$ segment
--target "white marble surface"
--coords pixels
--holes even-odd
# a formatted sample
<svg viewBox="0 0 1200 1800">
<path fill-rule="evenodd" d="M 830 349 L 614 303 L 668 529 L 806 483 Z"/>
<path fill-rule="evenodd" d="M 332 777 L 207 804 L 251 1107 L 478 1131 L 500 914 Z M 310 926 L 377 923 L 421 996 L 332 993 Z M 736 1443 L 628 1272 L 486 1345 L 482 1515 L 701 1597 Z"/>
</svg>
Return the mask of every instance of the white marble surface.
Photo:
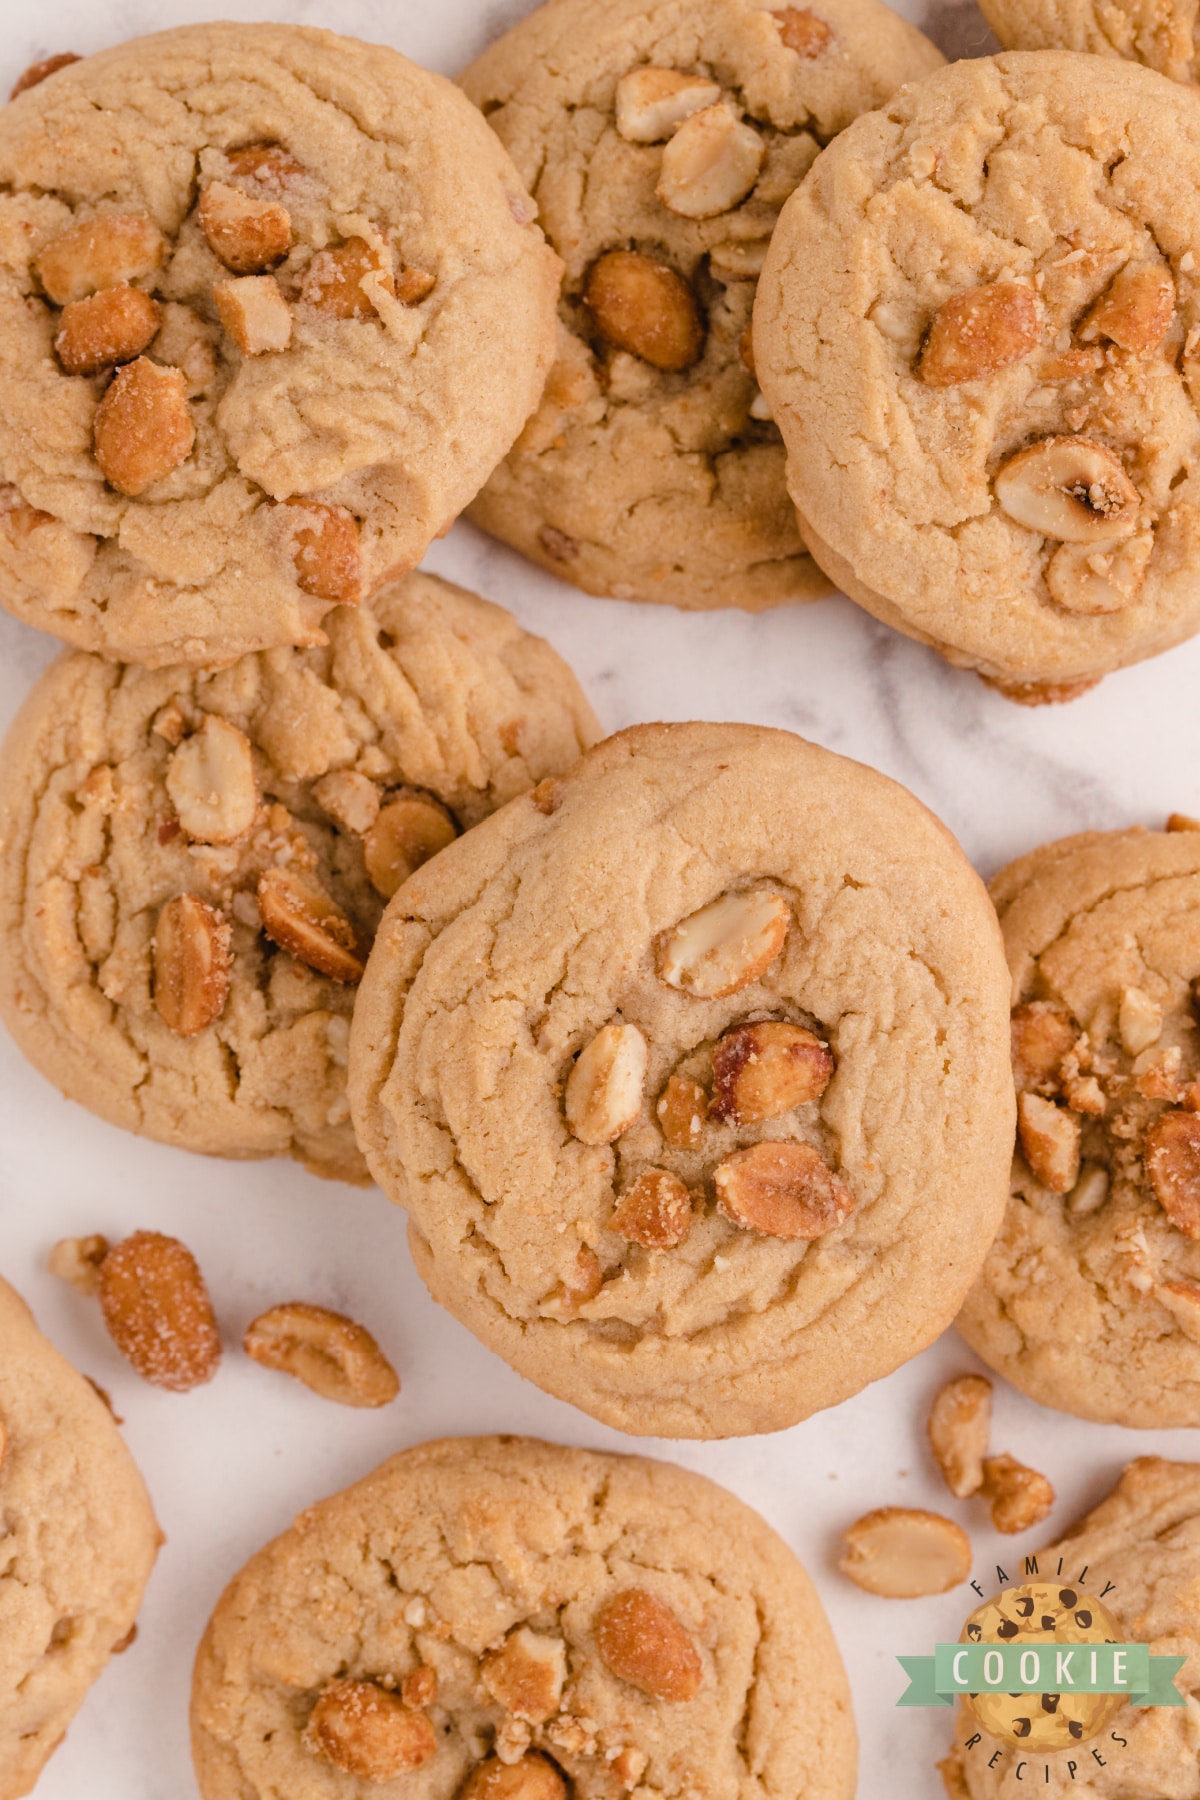
<svg viewBox="0 0 1200 1800">
<path fill-rule="evenodd" d="M 137 1644 L 102 1679 L 37 1789 L 44 1800 L 183 1800 L 194 1793 L 185 1715 L 191 1655 L 226 1577 L 305 1503 L 354 1479 L 391 1451 L 433 1435 L 501 1428 L 614 1449 L 630 1443 L 520 1381 L 431 1303 L 409 1264 L 401 1216 L 378 1195 L 327 1186 L 289 1164 L 221 1165 L 123 1135 L 63 1101 L 0 1036 L 0 1269 L 26 1294 L 55 1343 L 112 1392 L 169 1538 L 148 1594 Z M 695 616 L 586 599 L 461 525 L 430 555 L 430 565 L 501 602 L 554 642 L 580 672 L 607 727 L 653 718 L 742 719 L 785 726 L 897 776 L 942 816 L 986 875 L 1014 853 L 1071 829 L 1159 820 L 1172 807 L 1200 813 L 1200 641 L 1112 679 L 1069 709 L 1019 710 L 839 600 L 754 620 L 733 613 Z M 887 1503 L 928 1504 L 956 1514 L 971 1531 L 983 1586 L 1014 1543 L 991 1535 L 981 1508 L 949 1502 L 923 1452 L 920 1421 L 939 1380 L 974 1361 L 951 1333 L 911 1366 L 833 1412 L 769 1439 L 707 1446 L 638 1445 L 715 1476 L 757 1507 L 797 1549 L 823 1593 L 852 1676 L 862 1743 L 861 1794 L 871 1800 L 922 1800 L 940 1788 L 930 1766 L 947 1740 L 946 1714 L 894 1710 L 903 1681 L 894 1657 L 957 1634 L 971 1598 L 965 1589 L 940 1600 L 891 1604 L 861 1595 L 835 1571 L 837 1531 L 868 1508 Z M 143 1225 L 178 1233 L 200 1256 L 231 1348 L 216 1383 L 182 1399 L 142 1386 L 106 1342 L 95 1311 L 44 1273 L 47 1249 L 58 1236 L 101 1230 L 114 1238 Z M 296 4 L 60 0 L 52 16 L 1 0 L 0 85 L 38 56 L 68 47 L 85 52 L 173 21 L 219 16 L 295 18 L 386 41 L 449 73 L 526 7 L 523 0 L 302 0 Z M 381 1415 L 344 1412 L 242 1359 L 233 1348 L 246 1321 L 266 1303 L 302 1296 L 344 1308 L 372 1325 L 403 1374 L 403 1396 Z M 1060 1493 L 1053 1528 L 1099 1497 L 1132 1454 L 1194 1455 L 1190 1434 L 1108 1430 L 1057 1417 L 1000 1388 L 994 1442 L 1050 1473 Z M 0 722 L 8 719 L 55 647 L 0 615 Z M 977 53 L 988 46 L 979 16 L 950 0 L 934 0 L 935 28 L 948 51 Z"/>
</svg>

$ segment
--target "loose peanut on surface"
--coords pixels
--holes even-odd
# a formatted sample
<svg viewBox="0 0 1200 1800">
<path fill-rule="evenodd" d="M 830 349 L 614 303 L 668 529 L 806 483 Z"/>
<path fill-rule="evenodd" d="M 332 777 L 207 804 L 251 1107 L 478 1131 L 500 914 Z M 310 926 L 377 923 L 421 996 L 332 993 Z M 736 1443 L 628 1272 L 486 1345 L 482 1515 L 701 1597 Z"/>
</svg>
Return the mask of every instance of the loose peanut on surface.
<svg viewBox="0 0 1200 1800">
<path fill-rule="evenodd" d="M 497 1756 L 489 1757 L 472 1771 L 455 1800 L 566 1800 L 567 1792 L 566 1784 L 554 1765 L 539 1752 L 528 1752 L 512 1763 L 504 1763 Z"/>
<path fill-rule="evenodd" d="M 1140 506 L 1139 494 L 1118 458 L 1106 447 L 1086 437 L 1051 437 L 1012 456 L 996 474 L 994 488 L 1001 508 L 1018 523 L 1048 538 L 1093 545 L 1116 541 L 1132 533 Z"/>
<path fill-rule="evenodd" d="M 272 268 L 286 257 L 292 242 L 291 222 L 286 208 L 279 203 L 254 199 L 224 182 L 211 182 L 201 192 L 198 210 L 200 227 L 211 248 L 224 265 L 235 274 L 255 274 Z"/>
<path fill-rule="evenodd" d="M 264 1366 L 288 1374 L 324 1398 L 346 1406 L 377 1408 L 393 1401 L 401 1388 L 397 1375 L 372 1335 L 362 1326 L 338 1312 L 307 1303 L 295 1302 L 273 1307 L 254 1320 L 245 1331 L 244 1348 L 248 1356 Z"/>
<path fill-rule="evenodd" d="M 652 1169 L 642 1173 L 621 1196 L 609 1221 L 609 1228 L 627 1241 L 652 1249 L 675 1248 L 685 1240 L 691 1231 L 694 1217 L 692 1197 L 684 1183 L 675 1175 L 663 1169 Z"/>
<path fill-rule="evenodd" d="M 629 142 L 650 143 L 664 139 L 689 116 L 720 100 L 720 85 L 704 77 L 685 74 L 674 69 L 647 66 L 630 70 L 616 85 L 616 123 L 619 134 Z"/>
<path fill-rule="evenodd" d="M 657 947 L 657 969 L 663 982 L 703 999 L 722 998 L 761 978 L 783 949 L 791 916 L 786 900 L 773 892 L 763 890 L 726 894 L 692 914 L 662 936 Z"/>
<path fill-rule="evenodd" d="M 329 1684 L 318 1698 L 301 1738 L 306 1749 L 348 1775 L 372 1782 L 390 1782 L 430 1761 L 437 1752 L 437 1737 L 427 1715 L 404 1706 L 402 1698 L 371 1681 L 343 1679 Z"/>
<path fill-rule="evenodd" d="M 847 1529 L 844 1535 L 845 1551 L 837 1566 L 858 1586 L 879 1597 L 914 1598 L 946 1592 L 967 1579 L 971 1566 L 971 1548 L 966 1533 L 954 1522 L 938 1514 L 918 1509 L 887 1507 L 866 1514 Z"/>
<path fill-rule="evenodd" d="M 64 307 L 100 290 L 146 278 L 158 268 L 164 252 L 164 240 L 154 223 L 144 214 L 104 214 L 79 222 L 45 246 L 34 259 L 32 267 L 51 301 Z"/>
<path fill-rule="evenodd" d="M 582 297 L 602 338 L 664 372 L 680 372 L 697 362 L 704 345 L 704 328 L 698 302 L 688 283 L 673 268 L 638 252 L 619 250 L 605 253 L 590 266 Z"/>
<path fill-rule="evenodd" d="M 231 964 L 230 948 L 231 928 L 228 918 L 198 896 L 186 893 L 166 903 L 159 914 L 152 943 L 153 997 L 156 1009 L 166 1025 L 181 1036 L 190 1037 L 205 1029 L 220 1016 L 227 996 Z"/>
<path fill-rule="evenodd" d="M 120 368 L 96 408 L 93 427 L 93 447 L 96 460 L 108 484 L 127 497 L 137 497 L 168 475 L 190 455 L 195 439 L 195 427 L 188 402 L 185 376 L 177 369 L 164 367 L 143 356 Z"/>
<path fill-rule="evenodd" d="M 808 1030 L 785 1022 L 763 1021 L 730 1029 L 719 1041 L 713 1054 L 713 1114 L 729 1123 L 742 1124 L 767 1120 L 820 1097 L 832 1077 L 835 1062 L 827 1046 Z"/>
<path fill-rule="evenodd" d="M 640 1113 L 647 1062 L 646 1039 L 635 1025 L 614 1022 L 602 1027 L 579 1054 L 567 1078 L 564 1094 L 564 1109 L 572 1134 L 585 1144 L 596 1145 L 608 1144 L 631 1127 Z"/>
<path fill-rule="evenodd" d="M 330 317 L 340 319 L 366 318 L 377 311 L 376 300 L 379 294 L 394 295 L 396 290 L 390 252 L 356 235 L 337 247 L 319 252 L 308 265 L 300 289 L 300 303 Z"/>
<path fill-rule="evenodd" d="M 718 1212 L 732 1223 L 749 1230 L 784 1239 L 812 1240 L 841 1225 L 855 1209 L 855 1198 L 846 1184 L 837 1176 L 816 1150 L 806 1143 L 765 1141 L 735 1152 L 715 1169 L 713 1178 Z"/>
<path fill-rule="evenodd" d="M 1055 1490 L 1047 1478 L 1006 1454 L 985 1458 L 981 1493 L 990 1501 L 992 1524 L 1001 1533 L 1015 1534 L 1032 1528 L 1046 1518 L 1055 1503 Z"/>
<path fill-rule="evenodd" d="M 147 349 L 160 328 L 161 310 L 156 300 L 141 290 L 122 283 L 65 306 L 53 346 L 66 373 L 92 376 L 107 367 L 131 361 Z"/>
<path fill-rule="evenodd" d="M 1164 1211 L 1174 1226 L 1188 1238 L 1200 1240 L 1200 1116 L 1192 1112 L 1172 1109 L 1162 1113 L 1146 1131 L 1143 1154 L 1147 1178 Z"/>
<path fill-rule="evenodd" d="M 213 297 L 222 325 L 244 355 L 254 355 L 283 351 L 289 347 L 292 334 L 292 311 L 273 275 L 250 275 L 214 283 Z"/>
<path fill-rule="evenodd" d="M 685 1077 L 671 1075 L 656 1105 L 655 1111 L 666 1143 L 673 1148 L 693 1148 L 699 1143 L 710 1108 L 708 1095 L 700 1084 Z"/>
<path fill-rule="evenodd" d="M 195 1258 L 179 1240 L 156 1232 L 138 1231 L 115 1246 L 99 1265 L 98 1294 L 104 1321 L 115 1345 L 146 1381 L 176 1392 L 187 1391 L 214 1378 L 220 1360 L 221 1346 L 207 1289 Z"/>
<path fill-rule="evenodd" d="M 1081 1136 L 1081 1121 L 1075 1114 L 1036 1094 L 1025 1092 L 1018 1096 L 1018 1142 L 1029 1168 L 1039 1182 L 1054 1194 L 1066 1194 L 1074 1187 L 1079 1172 Z"/>
<path fill-rule="evenodd" d="M 363 574 L 358 526 L 354 516 L 345 509 L 298 497 L 285 502 L 297 583 L 301 591 L 332 603 L 353 604 L 361 597 Z"/>
<path fill-rule="evenodd" d="M 992 1383 L 984 1376 L 969 1374 L 957 1378 L 944 1385 L 936 1396 L 928 1418 L 927 1431 L 932 1452 L 947 1487 L 956 1498 L 966 1498 L 979 1491 L 984 1481 L 984 1461 L 989 1447 L 992 1407 Z"/>
<path fill-rule="evenodd" d="M 363 854 L 367 873 L 378 894 L 389 900 L 416 870 L 458 836 L 457 827 L 448 810 L 431 796 L 406 789 L 386 804 L 363 836 Z"/>
<path fill-rule="evenodd" d="M 529 1626 L 520 1626 L 510 1633 L 501 1647 L 484 1658 L 479 1674 L 483 1687 L 513 1717 L 535 1725 L 543 1723 L 559 1711 L 567 1670 L 566 1650 L 562 1639 L 533 1631 Z"/>
<path fill-rule="evenodd" d="M 600 1659 L 612 1673 L 656 1698 L 679 1704 L 693 1699 L 702 1685 L 703 1667 L 691 1635 L 668 1605 L 643 1589 L 632 1588 L 621 1591 L 602 1604 L 594 1623 Z"/>
<path fill-rule="evenodd" d="M 60 1240 L 53 1246 L 48 1261 L 49 1272 L 66 1282 L 87 1298 L 93 1296 L 98 1292 L 100 1267 L 110 1248 L 108 1239 L 100 1234 Z"/>
<path fill-rule="evenodd" d="M 358 953 L 355 929 L 349 919 L 315 880 L 279 866 L 264 871 L 259 877 L 256 893 L 264 930 L 276 944 L 318 972 L 340 982 L 353 984 L 361 979 L 364 965 Z"/>
<path fill-rule="evenodd" d="M 950 386 L 982 379 L 1023 359 L 1036 346 L 1039 335 L 1037 301 L 1032 289 L 1014 282 L 996 282 L 973 288 L 948 298 L 933 317 L 919 364 L 920 379 L 929 386 Z"/>
<path fill-rule="evenodd" d="M 1102 337 L 1135 354 L 1148 354 L 1157 348 L 1171 324 L 1175 305 L 1175 287 L 1170 272 L 1160 267 L 1126 265 L 1114 278 L 1109 287 L 1089 312 L 1079 330 L 1079 338 L 1086 343 Z"/>
<path fill-rule="evenodd" d="M 205 714 L 198 729 L 178 745 L 166 766 L 165 785 L 183 830 L 194 840 L 216 844 L 232 843 L 249 832 L 258 812 L 259 797 L 250 742 L 242 731 L 216 714 Z"/>
<path fill-rule="evenodd" d="M 760 134 L 723 104 L 715 104 L 695 113 L 682 124 L 664 147 L 656 194 L 662 204 L 677 215 L 691 219 L 710 218 L 737 206 L 755 185 L 764 160 L 766 146 Z"/>
</svg>

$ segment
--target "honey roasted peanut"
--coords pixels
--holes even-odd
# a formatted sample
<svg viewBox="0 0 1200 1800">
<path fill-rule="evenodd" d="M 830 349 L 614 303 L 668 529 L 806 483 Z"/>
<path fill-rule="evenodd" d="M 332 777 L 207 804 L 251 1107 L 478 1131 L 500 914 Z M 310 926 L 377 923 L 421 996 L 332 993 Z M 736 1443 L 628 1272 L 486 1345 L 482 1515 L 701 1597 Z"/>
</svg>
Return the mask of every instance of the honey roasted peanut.
<svg viewBox="0 0 1200 1800">
<path fill-rule="evenodd" d="M 984 1464 L 989 1445 L 992 1410 L 992 1383 L 984 1376 L 968 1374 L 946 1383 L 936 1396 L 927 1421 L 927 1432 L 932 1453 L 947 1487 L 956 1498 L 966 1498 L 978 1492 L 984 1482 Z"/>
<path fill-rule="evenodd" d="M 126 363 L 141 355 L 158 332 L 162 312 L 156 300 L 141 290 L 122 283 L 65 306 L 54 342 L 55 350 L 66 373 L 76 375 L 93 375 L 110 366 Z"/>
<path fill-rule="evenodd" d="M 806 8 L 785 7 L 771 10 L 771 14 L 777 25 L 783 45 L 805 60 L 814 60 L 828 50 L 834 40 L 834 32 L 825 21 Z"/>
<path fill-rule="evenodd" d="M 690 915 L 660 938 L 656 953 L 659 976 L 667 984 L 702 999 L 723 998 L 760 979 L 782 951 L 792 914 L 784 898 L 767 890 L 728 893 Z"/>
<path fill-rule="evenodd" d="M 605 253 L 592 264 L 584 286 L 583 299 L 601 336 L 610 344 L 665 372 L 679 372 L 692 366 L 701 356 L 705 334 L 699 306 L 691 287 L 674 269 L 638 252 L 619 250 Z"/>
<path fill-rule="evenodd" d="M 920 378 L 928 386 L 950 386 L 983 379 L 1022 360 L 1036 347 L 1039 336 L 1038 307 L 1033 289 L 1014 282 L 993 282 L 949 297 L 933 317 L 919 364 Z"/>
<path fill-rule="evenodd" d="M 507 1765 L 496 1756 L 489 1757 L 472 1771 L 455 1800 L 567 1800 L 566 1784 L 556 1768 L 546 1757 L 537 1752 L 528 1752 Z"/>
<path fill-rule="evenodd" d="M 746 1124 L 773 1118 L 822 1096 L 832 1076 L 835 1063 L 827 1045 L 809 1031 L 786 1022 L 764 1021 L 733 1028 L 720 1039 L 713 1053 L 713 1114 L 730 1124 Z"/>
<path fill-rule="evenodd" d="M 195 1258 L 179 1240 L 156 1232 L 138 1231 L 115 1246 L 100 1265 L 97 1289 L 104 1321 L 113 1342 L 145 1381 L 181 1393 L 213 1379 L 222 1351 L 208 1291 Z"/>
<path fill-rule="evenodd" d="M 344 1679 L 328 1684 L 316 1702 L 301 1738 L 306 1749 L 351 1777 L 378 1783 L 390 1782 L 430 1761 L 437 1752 L 437 1737 L 426 1714 L 406 1707 L 401 1697 L 371 1681 Z"/>
<path fill-rule="evenodd" d="M 983 1465 L 982 1493 L 990 1503 L 992 1522 L 996 1530 L 1006 1534 L 1015 1534 L 1031 1529 L 1047 1517 L 1055 1502 L 1055 1490 L 1047 1478 L 1006 1454 L 987 1457 Z"/>
<path fill-rule="evenodd" d="M 259 876 L 256 893 L 264 931 L 277 945 L 311 968 L 339 982 L 354 984 L 361 979 L 364 965 L 357 951 L 357 936 L 349 919 L 316 881 L 280 866 L 266 870 Z"/>
<path fill-rule="evenodd" d="M 431 796 L 412 790 L 405 790 L 385 804 L 365 834 L 363 844 L 364 862 L 372 884 L 381 896 L 389 900 L 416 870 L 458 836 L 457 827 L 448 810 Z"/>
<path fill-rule="evenodd" d="M 967 1579 L 971 1568 L 971 1547 L 966 1534 L 954 1521 L 926 1510 L 885 1507 L 864 1515 L 844 1532 L 845 1551 L 837 1566 L 855 1585 L 876 1596 L 892 1598 L 915 1598 L 947 1592 Z"/>
<path fill-rule="evenodd" d="M 1175 286 L 1169 271 L 1162 267 L 1126 265 L 1114 278 L 1109 287 L 1089 312 L 1079 330 L 1079 337 L 1085 343 L 1104 338 L 1133 354 L 1146 355 L 1157 349 L 1171 324 L 1175 305 Z"/>
<path fill-rule="evenodd" d="M 1200 1240 L 1200 1116 L 1192 1112 L 1172 1109 L 1162 1113 L 1146 1132 L 1143 1151 L 1145 1170 L 1151 1186 L 1164 1212 L 1176 1228 L 1188 1238 Z"/>
<path fill-rule="evenodd" d="M 1069 1014 L 1064 1007 L 1052 1002 L 1031 1002 L 1017 1006 L 1011 1014 L 1011 1035 L 1014 1078 L 1018 1091 L 1031 1091 L 1046 1096 L 1055 1094 L 1060 1084 L 1063 1059 L 1075 1046 L 1078 1034 Z"/>
<path fill-rule="evenodd" d="M 164 783 L 183 829 L 192 840 L 215 844 L 230 844 L 245 835 L 254 823 L 260 805 L 251 746 L 246 734 L 218 715 L 205 714 L 198 729 L 180 743 L 169 760 Z"/>
<path fill-rule="evenodd" d="M 81 221 L 45 246 L 34 260 L 33 269 L 51 301 L 63 308 L 103 289 L 144 279 L 156 272 L 165 251 L 162 235 L 145 214 L 103 214 Z"/>
<path fill-rule="evenodd" d="M 601 1606 L 594 1623 L 599 1657 L 611 1672 L 654 1698 L 682 1704 L 694 1698 L 702 1685 L 703 1667 L 691 1635 L 667 1604 L 642 1588 L 629 1588 L 614 1595 Z"/>
<path fill-rule="evenodd" d="M 572 1133 L 584 1144 L 599 1145 L 610 1143 L 632 1126 L 641 1111 L 647 1060 L 646 1040 L 635 1025 L 613 1022 L 603 1027 L 581 1051 L 568 1075 L 564 1093 L 564 1111 Z"/>
<path fill-rule="evenodd" d="M 1141 590 L 1153 550 L 1153 535 L 1149 532 L 1143 532 L 1116 545 L 1063 544 L 1051 559 L 1046 572 L 1047 585 L 1051 596 L 1064 610 L 1082 615 L 1097 616 L 1119 611 L 1133 602 Z"/>
<path fill-rule="evenodd" d="M 1054 1194 L 1067 1194 L 1074 1186 L 1080 1170 L 1081 1123 L 1076 1115 L 1040 1096 L 1026 1092 L 1018 1096 L 1018 1138 L 1022 1152 L 1031 1171 L 1039 1182 Z"/>
<path fill-rule="evenodd" d="M 292 317 L 290 308 L 275 277 L 269 274 L 244 276 L 214 284 L 213 297 L 222 325 L 244 355 L 253 356 L 288 349 L 292 335 Z"/>
<path fill-rule="evenodd" d="M 354 770 L 336 770 L 323 776 L 312 786 L 313 797 L 332 819 L 344 829 L 361 836 L 369 830 L 379 815 L 381 802 L 379 788 L 370 778 Z"/>
<path fill-rule="evenodd" d="M 286 208 L 279 203 L 254 199 L 226 183 L 212 182 L 201 191 L 198 210 L 200 227 L 211 248 L 223 264 L 236 275 L 256 274 L 274 267 L 288 255 L 292 241 L 291 221 Z"/>
<path fill-rule="evenodd" d="M 159 913 L 152 944 L 153 996 L 156 1009 L 168 1028 L 188 1038 L 207 1028 L 222 1014 L 228 991 L 231 965 L 229 920 L 208 902 L 193 894 L 184 894 L 166 903 Z"/>
<path fill-rule="evenodd" d="M 652 1169 L 642 1173 L 621 1196 L 609 1223 L 609 1228 L 627 1241 L 649 1249 L 674 1248 L 685 1241 L 691 1230 L 694 1217 L 692 1197 L 684 1183 L 670 1171 Z"/>
<path fill-rule="evenodd" d="M 363 319 L 377 312 L 376 297 L 380 294 L 396 295 L 395 282 L 390 253 L 356 235 L 335 248 L 318 252 L 305 272 L 300 291 L 301 303 L 333 319 Z"/>
<path fill-rule="evenodd" d="M 1109 449 L 1090 438 L 1050 437 L 1012 456 L 995 476 L 995 493 L 1001 507 L 1014 521 L 1048 538 L 1093 545 L 1112 542 L 1129 535 L 1134 529 L 1140 505 L 1139 494 L 1118 458 Z"/>
<path fill-rule="evenodd" d="M 708 1095 L 700 1084 L 685 1077 L 671 1075 L 656 1105 L 655 1111 L 666 1143 L 673 1148 L 694 1149 L 701 1139 L 710 1108 Z"/>
<path fill-rule="evenodd" d="M 399 1379 L 371 1333 L 343 1314 L 305 1302 L 292 1302 L 269 1309 L 249 1324 L 243 1340 L 246 1354 L 263 1366 L 288 1374 L 324 1398 L 346 1406 L 375 1408 L 389 1404 L 400 1391 Z"/>
<path fill-rule="evenodd" d="M 273 142 L 256 142 L 226 151 L 226 160 L 234 177 L 247 180 L 271 192 L 283 193 L 303 180 L 309 174 L 304 165 L 280 144 Z"/>
<path fill-rule="evenodd" d="M 195 441 L 195 427 L 188 402 L 185 378 L 178 369 L 164 367 L 143 356 L 119 369 L 96 409 L 93 430 L 93 445 L 96 461 L 109 485 L 127 497 L 137 497 L 169 474 L 189 457 Z"/>
<path fill-rule="evenodd" d="M 744 199 L 756 183 L 765 157 L 765 143 L 760 134 L 722 103 L 704 108 L 684 121 L 664 148 L 656 194 L 662 204 L 677 215 L 691 219 L 707 219 L 734 208 Z"/>
<path fill-rule="evenodd" d="M 846 1184 L 837 1176 L 816 1150 L 806 1143 L 765 1141 L 735 1152 L 716 1167 L 713 1178 L 718 1212 L 730 1222 L 748 1230 L 784 1239 L 813 1240 L 842 1225 L 855 1209 L 855 1198 Z"/>
<path fill-rule="evenodd" d="M 720 85 L 704 77 L 685 74 L 673 69 L 645 66 L 631 70 L 618 81 L 616 92 L 616 123 L 619 134 L 629 142 L 651 143 L 663 140 L 686 119 L 720 99 Z"/>
<path fill-rule="evenodd" d="M 343 604 L 354 604 L 361 598 L 363 577 L 358 524 L 348 510 L 301 498 L 285 501 L 297 584 L 302 591 L 320 599 Z"/>
<path fill-rule="evenodd" d="M 484 1658 L 480 1672 L 481 1683 L 490 1696 L 513 1717 L 534 1725 L 542 1724 L 559 1711 L 567 1674 L 566 1650 L 562 1639 L 534 1631 L 522 1625 L 510 1633 L 501 1647 Z"/>
</svg>

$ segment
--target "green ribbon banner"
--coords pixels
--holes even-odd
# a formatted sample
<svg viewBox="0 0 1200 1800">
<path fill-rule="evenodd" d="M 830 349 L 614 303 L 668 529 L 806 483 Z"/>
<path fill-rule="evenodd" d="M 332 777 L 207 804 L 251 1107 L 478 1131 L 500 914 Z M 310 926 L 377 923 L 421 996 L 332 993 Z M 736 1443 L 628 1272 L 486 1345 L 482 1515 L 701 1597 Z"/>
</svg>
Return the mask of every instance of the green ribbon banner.
<svg viewBox="0 0 1200 1800">
<path fill-rule="evenodd" d="M 901 1707 L 951 1706 L 957 1694 L 995 1693 L 1122 1694 L 1135 1706 L 1183 1706 L 1186 1702 L 1172 1680 L 1187 1658 L 1176 1656 L 1151 1656 L 1146 1644 L 1115 1644 L 1011 1643 L 937 1644 L 934 1656 L 898 1656 L 911 1685 L 896 1703 Z"/>
</svg>

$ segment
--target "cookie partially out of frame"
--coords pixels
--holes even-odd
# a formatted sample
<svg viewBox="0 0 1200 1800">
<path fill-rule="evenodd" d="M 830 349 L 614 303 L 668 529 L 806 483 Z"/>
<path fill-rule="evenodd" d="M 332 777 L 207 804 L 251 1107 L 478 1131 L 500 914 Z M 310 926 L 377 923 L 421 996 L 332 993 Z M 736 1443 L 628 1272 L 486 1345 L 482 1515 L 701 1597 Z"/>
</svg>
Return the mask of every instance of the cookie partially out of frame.
<svg viewBox="0 0 1200 1800">
<path fill-rule="evenodd" d="M 311 1508 L 231 1580 L 197 1654 L 192 1701 L 193 1751 L 203 1800 L 369 1800 L 379 1792 L 448 1800 L 616 1800 L 623 1795 L 684 1800 L 850 1800 L 854 1790 L 855 1734 L 842 1664 L 818 1598 L 792 1552 L 749 1508 L 707 1479 L 662 1463 L 506 1437 L 431 1442 L 396 1456 L 352 1488 Z"/>
<path fill-rule="evenodd" d="M 786 733 L 738 724 L 638 726 L 595 748 L 568 774 L 507 807 L 408 881 L 386 912 L 361 990 L 351 1034 L 350 1093 L 359 1138 L 375 1178 L 409 1212 L 412 1253 L 434 1296 L 526 1377 L 625 1432 L 707 1438 L 778 1429 L 849 1396 L 925 1347 L 952 1319 L 1004 1211 L 1013 1128 L 1006 975 L 994 911 L 950 833 L 895 782 Z"/>
<path fill-rule="evenodd" d="M 480 487 L 535 405 L 553 352 L 558 265 L 533 221 L 535 211 L 501 146 L 455 87 L 388 48 L 291 25 L 206 23 L 141 38 L 59 69 L 0 110 L 0 604 L 73 645 L 152 665 L 214 662 L 267 646 L 321 644 L 321 617 L 408 572 Z"/>
<path fill-rule="evenodd" d="M 1197 71 L 1197 0 L 980 0 L 980 9 L 1005 49 L 1025 50 L 1066 49 L 1137 61 L 1179 82 L 1195 83 Z"/>
<path fill-rule="evenodd" d="M 0 1278 L 0 1800 L 27 1795 L 110 1656 L 126 1648 L 161 1539 L 145 1487 L 104 1400 L 39 1332 L 30 1312 L 15 1290 Z"/>
<path fill-rule="evenodd" d="M 351 1128 L 345 1083 L 349 1020 L 364 959 L 386 899 L 421 860 L 536 781 L 566 769 L 598 732 L 576 678 L 546 642 L 523 631 L 507 612 L 432 576 L 417 572 L 358 607 L 341 609 L 329 622 L 327 647 L 259 652 L 218 671 L 124 666 L 81 652 L 62 657 L 32 689 L 0 759 L 0 1013 L 27 1056 L 66 1094 L 114 1123 L 180 1147 L 233 1157 L 292 1153 L 319 1174 L 362 1182 L 367 1174 Z"/>
<path fill-rule="evenodd" d="M 830 584 L 805 550 L 785 487 L 783 446 L 755 385 L 749 327 L 757 275 L 780 208 L 825 143 L 852 120 L 943 61 L 932 44 L 880 0 L 818 0 L 814 7 L 771 7 L 747 0 L 549 0 L 500 38 L 464 73 L 463 86 L 483 109 L 537 200 L 541 225 L 565 264 L 558 355 L 539 410 L 470 510 L 475 521 L 563 578 L 593 593 L 691 608 L 737 606 L 753 611 L 830 592 Z"/>
</svg>

